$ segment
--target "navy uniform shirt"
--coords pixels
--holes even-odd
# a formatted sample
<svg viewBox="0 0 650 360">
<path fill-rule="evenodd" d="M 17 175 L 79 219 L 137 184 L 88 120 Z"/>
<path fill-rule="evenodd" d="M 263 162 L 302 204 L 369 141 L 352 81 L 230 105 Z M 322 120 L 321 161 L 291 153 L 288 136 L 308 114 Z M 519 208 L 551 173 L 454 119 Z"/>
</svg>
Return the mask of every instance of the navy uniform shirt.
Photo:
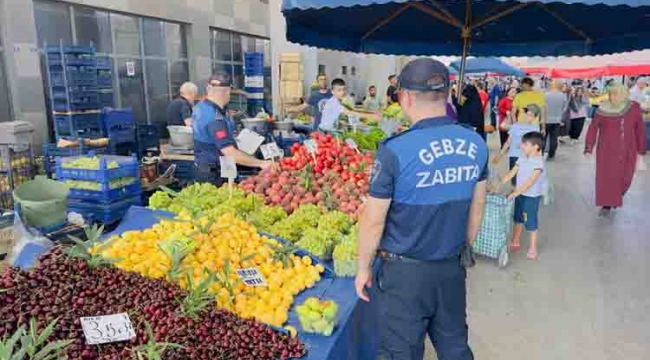
<svg viewBox="0 0 650 360">
<path fill-rule="evenodd" d="M 221 150 L 229 146 L 236 146 L 235 135 L 235 126 L 233 121 L 226 115 L 226 111 L 211 101 L 206 99 L 195 106 L 192 116 L 193 124 L 195 164 L 206 164 L 219 165 L 219 156 L 223 156 Z"/>
<path fill-rule="evenodd" d="M 179 96 L 170 102 L 166 110 L 167 125 L 185 126 L 184 120 L 192 116 L 192 105 L 183 97 Z"/>
<path fill-rule="evenodd" d="M 476 183 L 487 179 L 488 148 L 482 138 L 475 132 L 458 124 L 450 117 L 422 119 L 405 132 L 386 140 L 378 149 L 371 178 L 370 195 L 375 198 L 392 199 L 380 247 L 389 252 L 420 260 L 441 260 L 458 256 L 467 239 L 467 227 L 473 192 Z"/>
</svg>

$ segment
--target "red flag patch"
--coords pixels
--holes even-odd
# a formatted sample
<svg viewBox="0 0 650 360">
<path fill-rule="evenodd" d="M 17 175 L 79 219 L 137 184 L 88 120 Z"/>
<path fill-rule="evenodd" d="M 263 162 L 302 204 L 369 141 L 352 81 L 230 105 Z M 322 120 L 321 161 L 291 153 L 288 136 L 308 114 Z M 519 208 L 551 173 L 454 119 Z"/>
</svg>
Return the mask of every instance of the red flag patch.
<svg viewBox="0 0 650 360">
<path fill-rule="evenodd" d="M 226 138 L 227 136 L 227 131 L 224 129 L 216 131 L 215 131 L 214 135 L 216 139 L 221 140 Z"/>
</svg>

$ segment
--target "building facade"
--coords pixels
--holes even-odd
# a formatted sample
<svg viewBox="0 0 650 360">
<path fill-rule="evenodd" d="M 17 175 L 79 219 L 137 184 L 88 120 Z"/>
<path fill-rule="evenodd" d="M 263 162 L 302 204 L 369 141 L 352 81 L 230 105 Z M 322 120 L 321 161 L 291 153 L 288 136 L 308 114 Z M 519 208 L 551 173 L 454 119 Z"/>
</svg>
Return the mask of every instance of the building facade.
<svg viewBox="0 0 650 360">
<path fill-rule="evenodd" d="M 265 97 L 271 98 L 271 54 L 268 0 L 0 0 L 0 121 L 23 120 L 32 123 L 37 130 L 35 142 L 39 143 L 49 141 L 52 128 L 46 88 L 46 74 L 41 50 L 44 46 L 69 45 L 93 46 L 99 54 L 109 57 L 112 63 L 114 103 L 116 107 L 132 107 L 137 121 L 154 123 L 163 121 L 167 102 L 174 96 L 184 81 L 195 81 L 202 90 L 209 75 L 216 71 L 226 71 L 234 77 L 236 87 L 244 87 L 244 52 L 263 52 L 268 75 L 265 81 Z"/>
</svg>

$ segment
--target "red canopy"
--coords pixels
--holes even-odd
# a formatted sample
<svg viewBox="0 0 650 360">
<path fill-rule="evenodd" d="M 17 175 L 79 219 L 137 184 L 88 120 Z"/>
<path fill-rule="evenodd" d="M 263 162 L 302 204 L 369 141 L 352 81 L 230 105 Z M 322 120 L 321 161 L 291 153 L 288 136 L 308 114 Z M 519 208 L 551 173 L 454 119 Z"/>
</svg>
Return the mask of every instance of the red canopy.
<svg viewBox="0 0 650 360">
<path fill-rule="evenodd" d="M 600 67 L 578 68 L 567 68 L 563 69 L 559 68 L 537 67 L 531 67 L 523 68 L 521 69 L 530 75 L 546 75 L 555 78 L 593 78 L 603 76 L 628 75 L 641 75 L 650 74 L 650 64 L 645 64 L 641 65 L 613 65 Z"/>
</svg>

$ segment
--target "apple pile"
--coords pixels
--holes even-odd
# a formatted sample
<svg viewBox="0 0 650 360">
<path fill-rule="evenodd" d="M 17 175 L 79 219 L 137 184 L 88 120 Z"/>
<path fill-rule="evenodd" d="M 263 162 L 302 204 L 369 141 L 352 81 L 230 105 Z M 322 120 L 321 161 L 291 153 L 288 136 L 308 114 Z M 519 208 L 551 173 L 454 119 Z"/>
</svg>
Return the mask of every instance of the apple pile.
<svg viewBox="0 0 650 360">
<path fill-rule="evenodd" d="M 303 304 L 296 307 L 296 312 L 298 313 L 300 324 L 304 332 L 321 334 L 325 336 L 329 336 L 333 333 L 336 323 L 336 319 L 338 311 L 338 306 L 335 302 L 330 300 L 326 301 L 322 301 L 315 297 L 310 297 L 303 302 Z"/>
<path fill-rule="evenodd" d="M 241 182 L 240 186 L 247 194 L 254 193 L 263 196 L 267 205 L 281 206 L 287 213 L 292 214 L 300 205 L 314 204 L 327 211 L 337 210 L 354 217 L 362 204 L 362 198 L 369 192 L 369 186 L 366 180 L 360 180 L 356 182 L 350 180 L 346 181 L 341 177 L 332 172 L 326 173 L 313 173 L 310 166 L 306 166 L 302 171 L 279 171 L 272 169 L 262 171 L 257 176 L 248 178 Z"/>
</svg>

